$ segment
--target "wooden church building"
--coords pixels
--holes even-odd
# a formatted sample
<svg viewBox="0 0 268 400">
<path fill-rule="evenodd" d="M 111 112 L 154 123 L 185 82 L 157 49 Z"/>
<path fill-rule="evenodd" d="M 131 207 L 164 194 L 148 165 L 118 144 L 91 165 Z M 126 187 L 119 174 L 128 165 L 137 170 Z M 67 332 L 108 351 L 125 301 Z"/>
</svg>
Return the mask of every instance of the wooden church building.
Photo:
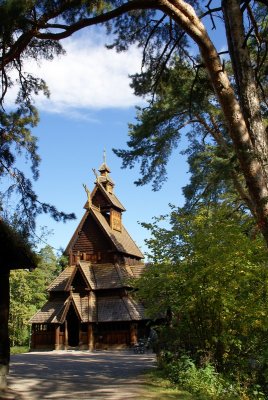
<svg viewBox="0 0 268 400">
<path fill-rule="evenodd" d="M 114 193 L 114 184 L 110 176 L 110 171 L 105 160 L 99 169 L 100 174 L 96 174 L 95 187 L 91 194 L 86 187 L 88 200 L 85 206 L 86 211 L 71 239 L 65 251 L 69 258 L 69 264 L 51 284 L 48 288 L 49 298 L 46 304 L 30 320 L 32 326 L 31 349 L 67 349 L 71 348 L 92 350 L 96 349 L 119 348 L 127 347 L 135 343 L 139 337 L 146 335 L 148 321 L 145 317 L 143 305 L 132 298 L 129 278 L 137 277 L 144 271 L 143 255 L 124 227 L 122 220 L 122 213 L 126 210 Z"/>
</svg>

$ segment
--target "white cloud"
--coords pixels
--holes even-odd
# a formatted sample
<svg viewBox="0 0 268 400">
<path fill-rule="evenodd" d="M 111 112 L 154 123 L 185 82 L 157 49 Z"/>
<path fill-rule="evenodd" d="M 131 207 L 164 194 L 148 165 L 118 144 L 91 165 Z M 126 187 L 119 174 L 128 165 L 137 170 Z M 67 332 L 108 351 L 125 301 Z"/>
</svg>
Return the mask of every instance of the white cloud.
<svg viewBox="0 0 268 400">
<path fill-rule="evenodd" d="M 66 51 L 66 55 L 57 57 L 52 61 L 44 60 L 39 66 L 32 61 L 25 62 L 25 70 L 45 80 L 49 88 L 51 94 L 49 100 L 40 94 L 36 99 L 36 103 L 39 108 L 48 112 L 61 113 L 73 113 L 73 116 L 81 108 L 85 109 L 126 108 L 142 102 L 140 98 L 135 97 L 129 85 L 130 81 L 128 75 L 140 71 L 141 61 L 141 55 L 139 50 L 133 47 L 126 52 L 122 53 L 117 53 L 113 50 L 107 50 L 104 45 L 103 39 L 101 40 L 98 34 L 95 39 L 89 33 L 72 37 L 64 41 L 63 45 Z M 10 93 L 7 99 L 9 106 L 14 93 Z"/>
</svg>

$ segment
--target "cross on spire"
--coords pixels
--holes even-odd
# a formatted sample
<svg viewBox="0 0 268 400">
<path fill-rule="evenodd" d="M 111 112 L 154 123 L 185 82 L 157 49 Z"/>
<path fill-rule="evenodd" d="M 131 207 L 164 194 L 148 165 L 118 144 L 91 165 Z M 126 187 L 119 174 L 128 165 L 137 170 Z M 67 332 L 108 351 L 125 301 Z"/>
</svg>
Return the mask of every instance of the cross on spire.
<svg viewBox="0 0 268 400">
<path fill-rule="evenodd" d="M 104 147 L 103 154 L 103 163 L 106 164 L 106 150 Z"/>
</svg>

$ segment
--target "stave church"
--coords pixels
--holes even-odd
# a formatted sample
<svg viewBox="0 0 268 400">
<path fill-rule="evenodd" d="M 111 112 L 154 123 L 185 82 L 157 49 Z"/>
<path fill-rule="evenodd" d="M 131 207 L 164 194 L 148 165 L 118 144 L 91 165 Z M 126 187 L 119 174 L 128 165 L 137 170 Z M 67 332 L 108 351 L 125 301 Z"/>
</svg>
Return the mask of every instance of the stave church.
<svg viewBox="0 0 268 400">
<path fill-rule="evenodd" d="M 70 263 L 50 285 L 48 289 L 49 297 L 47 302 L 30 320 L 32 328 L 31 343 L 31 350 L 44 349 L 72 349 L 89 350 L 119 348 L 126 348 L 137 342 L 138 338 L 148 335 L 148 325 L 143 304 L 132 297 L 131 278 L 139 277 L 144 270 L 143 255 L 123 225 L 122 218 L 125 208 L 114 193 L 114 183 L 110 176 L 110 171 L 105 158 L 96 175 L 95 186 L 91 194 L 85 185 L 88 198 L 85 207 L 85 212 L 65 251 Z"/>
</svg>

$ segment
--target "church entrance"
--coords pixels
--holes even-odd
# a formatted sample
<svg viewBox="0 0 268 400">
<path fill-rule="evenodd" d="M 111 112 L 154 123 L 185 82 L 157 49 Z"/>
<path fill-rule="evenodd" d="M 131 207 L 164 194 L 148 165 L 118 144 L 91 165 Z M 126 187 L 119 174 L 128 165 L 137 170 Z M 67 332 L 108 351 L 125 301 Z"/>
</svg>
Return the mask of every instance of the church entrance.
<svg viewBox="0 0 268 400">
<path fill-rule="evenodd" d="M 68 330 L 68 345 L 72 347 L 77 347 L 79 344 L 79 336 L 80 322 L 78 318 L 73 305 L 71 304 L 66 318 L 67 322 Z"/>
</svg>

